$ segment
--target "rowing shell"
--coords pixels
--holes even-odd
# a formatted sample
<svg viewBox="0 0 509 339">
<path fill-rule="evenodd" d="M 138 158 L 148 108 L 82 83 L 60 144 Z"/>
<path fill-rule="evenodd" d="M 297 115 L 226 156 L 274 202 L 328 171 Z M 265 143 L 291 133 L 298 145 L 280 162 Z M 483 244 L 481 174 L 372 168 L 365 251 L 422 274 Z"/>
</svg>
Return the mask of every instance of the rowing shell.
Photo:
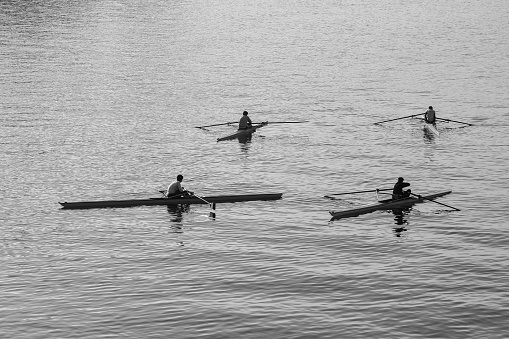
<svg viewBox="0 0 509 339">
<path fill-rule="evenodd" d="M 332 215 L 332 220 L 356 216 L 373 212 L 377 210 L 389 210 L 391 209 L 409 207 L 413 205 L 413 204 L 426 202 L 428 200 L 432 200 L 436 198 L 444 196 L 451 193 L 453 191 L 446 191 L 444 192 L 438 193 L 420 197 L 409 197 L 401 199 L 394 200 L 390 199 L 382 201 L 377 204 L 372 205 L 349 210 L 336 212 L 332 211 L 328 212 Z"/>
<path fill-rule="evenodd" d="M 282 198 L 282 193 L 276 193 L 274 194 L 254 194 L 234 195 L 212 196 L 204 197 L 200 198 L 193 196 L 178 198 L 159 198 L 143 199 L 121 200 L 98 201 L 76 202 L 59 202 L 63 209 L 78 209 L 101 208 L 113 208 L 130 207 L 147 205 L 151 206 L 156 205 L 162 205 L 173 206 L 183 204 L 196 204 L 219 203 L 230 203 L 247 201 L 270 200 L 277 200 Z"/>
<path fill-rule="evenodd" d="M 218 143 L 220 141 L 231 140 L 239 138 L 245 138 L 251 136 L 251 134 L 255 132 L 258 129 L 268 124 L 266 123 L 262 123 L 260 124 L 254 125 L 250 128 L 243 130 L 239 130 L 233 134 L 223 137 L 217 139 Z"/>
<path fill-rule="evenodd" d="M 440 134 L 436 126 L 436 124 L 429 123 L 425 121 L 424 122 L 424 127 L 432 133 L 438 136 Z"/>
</svg>

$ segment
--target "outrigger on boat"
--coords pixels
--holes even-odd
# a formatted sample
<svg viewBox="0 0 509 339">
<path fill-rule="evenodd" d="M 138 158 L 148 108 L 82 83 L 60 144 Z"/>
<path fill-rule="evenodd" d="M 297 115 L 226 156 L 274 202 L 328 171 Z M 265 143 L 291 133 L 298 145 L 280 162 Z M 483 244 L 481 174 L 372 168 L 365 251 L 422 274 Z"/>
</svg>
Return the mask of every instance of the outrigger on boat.
<svg viewBox="0 0 509 339">
<path fill-rule="evenodd" d="M 253 124 L 250 128 L 243 130 L 239 130 L 236 132 L 230 135 L 223 137 L 217 139 L 218 143 L 220 141 L 231 140 L 239 138 L 245 138 L 249 136 L 257 130 L 257 129 L 267 125 L 269 123 L 267 122 L 262 122 L 262 123 L 254 125 Z"/>
<path fill-rule="evenodd" d="M 96 201 L 76 202 L 59 202 L 63 209 L 79 209 L 102 208 L 116 208 L 140 206 L 147 205 L 151 206 L 156 205 L 162 205 L 171 206 L 187 204 L 202 204 L 229 203 L 249 201 L 272 200 L 277 200 L 282 198 L 282 193 L 271 193 L 269 194 L 253 194 L 233 195 L 211 196 L 202 197 L 190 196 L 175 198 L 157 198 L 143 199 L 121 200 Z"/>
<path fill-rule="evenodd" d="M 336 212 L 334 211 L 328 211 L 332 216 L 331 220 L 335 220 L 343 218 L 352 217 L 373 212 L 377 210 L 386 210 L 409 207 L 417 203 L 421 203 L 452 193 L 452 191 L 447 191 L 423 196 L 410 197 L 399 199 L 394 200 L 392 199 L 380 200 L 378 204 L 367 206 L 349 210 Z"/>
</svg>

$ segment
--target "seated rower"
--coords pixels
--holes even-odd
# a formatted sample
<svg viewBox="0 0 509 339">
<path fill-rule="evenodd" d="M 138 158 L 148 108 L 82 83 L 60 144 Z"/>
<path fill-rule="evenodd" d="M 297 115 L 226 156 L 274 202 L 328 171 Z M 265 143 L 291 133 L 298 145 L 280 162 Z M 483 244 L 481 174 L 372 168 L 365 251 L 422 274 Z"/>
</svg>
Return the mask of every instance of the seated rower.
<svg viewBox="0 0 509 339">
<path fill-rule="evenodd" d="M 239 130 L 244 130 L 248 129 L 252 127 L 252 122 L 250 118 L 248 116 L 248 112 L 246 111 L 244 111 L 242 116 L 239 122 Z"/>
<path fill-rule="evenodd" d="M 181 185 L 182 180 L 183 182 L 183 177 L 180 173 L 177 177 L 177 181 L 176 181 L 169 185 L 168 189 L 166 191 L 165 196 L 168 198 L 180 197 L 193 195 L 193 192 L 188 191 L 184 189 Z"/>
<path fill-rule="evenodd" d="M 404 178 L 403 177 L 399 177 L 397 182 L 394 186 L 392 195 L 394 200 L 396 199 L 400 199 L 409 197 L 411 193 L 410 189 L 403 191 L 404 186 L 405 187 L 410 186 L 410 183 L 408 183 L 404 182 Z"/>
<path fill-rule="evenodd" d="M 434 124 L 435 124 L 436 120 L 436 116 L 435 111 L 434 111 L 432 106 L 429 106 L 429 109 L 425 112 L 424 116 L 424 120 L 429 123 Z"/>
</svg>

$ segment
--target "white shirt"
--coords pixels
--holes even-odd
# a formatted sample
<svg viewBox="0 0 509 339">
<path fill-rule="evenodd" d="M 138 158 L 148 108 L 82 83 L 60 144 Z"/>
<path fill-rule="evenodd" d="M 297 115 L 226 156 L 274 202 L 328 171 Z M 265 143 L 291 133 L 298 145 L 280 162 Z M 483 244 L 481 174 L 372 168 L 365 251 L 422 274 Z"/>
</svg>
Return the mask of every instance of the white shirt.
<svg viewBox="0 0 509 339">
<path fill-rule="evenodd" d="M 169 186 L 166 193 L 167 196 L 173 195 L 176 193 L 183 192 L 184 190 L 181 185 L 181 182 L 177 181 L 176 181 L 169 185 Z"/>
</svg>

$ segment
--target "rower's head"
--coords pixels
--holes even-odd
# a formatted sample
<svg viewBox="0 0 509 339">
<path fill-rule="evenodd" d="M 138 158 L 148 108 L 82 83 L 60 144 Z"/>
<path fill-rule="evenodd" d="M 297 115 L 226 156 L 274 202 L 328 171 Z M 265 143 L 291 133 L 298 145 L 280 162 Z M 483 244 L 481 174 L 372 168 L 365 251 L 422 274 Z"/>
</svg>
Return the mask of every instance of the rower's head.
<svg viewBox="0 0 509 339">
<path fill-rule="evenodd" d="M 433 107 L 431 106 L 428 107 L 430 108 L 428 109 L 433 110 Z"/>
<path fill-rule="evenodd" d="M 245 110 L 243 113 L 244 116 L 247 116 L 248 114 L 247 110 L 246 112 Z"/>
<path fill-rule="evenodd" d="M 181 182 L 183 179 L 183 175 L 179 174 L 177 177 L 177 181 Z"/>
<path fill-rule="evenodd" d="M 398 182 L 403 182 L 404 180 L 404 178 L 403 177 L 399 177 L 398 180 Z"/>
</svg>

